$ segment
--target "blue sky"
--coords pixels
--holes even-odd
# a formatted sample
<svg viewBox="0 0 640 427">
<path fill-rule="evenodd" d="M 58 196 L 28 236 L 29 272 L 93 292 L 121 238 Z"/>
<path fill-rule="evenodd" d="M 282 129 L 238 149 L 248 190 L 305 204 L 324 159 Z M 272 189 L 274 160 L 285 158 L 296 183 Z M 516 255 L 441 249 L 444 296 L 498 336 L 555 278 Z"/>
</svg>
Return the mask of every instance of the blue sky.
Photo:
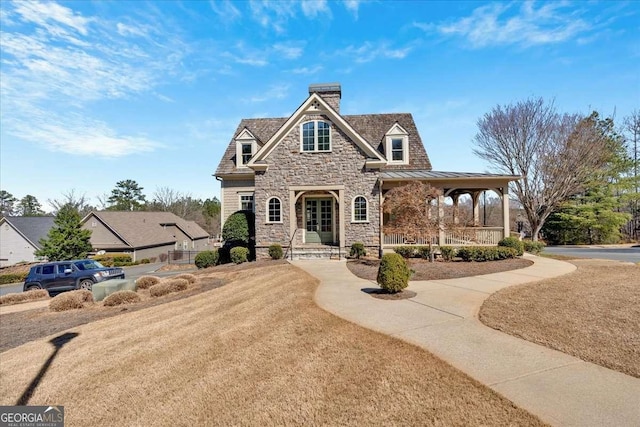
<svg viewBox="0 0 640 427">
<path fill-rule="evenodd" d="M 535 96 L 553 100 L 560 111 L 588 113 L 595 109 L 618 120 L 640 107 L 640 2 L 514 2 L 364 1 L 229 1 L 1 2 L 0 131 L 0 187 L 19 198 L 31 193 L 43 203 L 73 189 L 98 203 L 97 197 L 110 193 L 118 180 L 136 179 L 149 199 L 158 187 L 169 187 L 199 198 L 219 196 L 219 185 L 212 175 L 241 117 L 281 117 L 290 115 L 306 98 L 309 83 L 341 82 L 343 114 L 412 112 L 435 170 L 482 172 L 490 168 L 472 154 L 477 119 L 498 104 L 505 104 Z"/>
</svg>

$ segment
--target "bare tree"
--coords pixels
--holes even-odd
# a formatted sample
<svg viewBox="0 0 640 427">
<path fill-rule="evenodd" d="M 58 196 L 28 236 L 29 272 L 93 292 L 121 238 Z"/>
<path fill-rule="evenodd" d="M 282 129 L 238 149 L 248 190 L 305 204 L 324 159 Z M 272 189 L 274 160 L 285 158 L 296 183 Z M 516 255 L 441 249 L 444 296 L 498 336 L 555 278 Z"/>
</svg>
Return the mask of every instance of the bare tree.
<svg viewBox="0 0 640 427">
<path fill-rule="evenodd" d="M 512 191 L 521 203 L 531 227 L 533 241 L 538 239 L 539 233 L 547 218 L 559 204 L 580 191 L 583 184 L 593 172 L 604 166 L 610 157 L 606 138 L 598 131 L 596 114 L 586 117 L 576 114 L 559 114 L 553 103 L 545 103 L 542 97 L 519 102 L 514 105 L 498 106 L 478 120 L 478 132 L 476 136 L 474 153 L 487 161 L 499 172 L 523 176 L 512 184 Z"/>
<path fill-rule="evenodd" d="M 89 202 L 85 194 L 76 194 L 75 188 L 69 191 L 62 194 L 62 198 L 58 199 L 48 199 L 47 201 L 54 209 L 54 214 L 61 210 L 64 206 L 69 205 L 76 210 L 79 214 L 81 218 L 85 216 L 93 210 L 94 208 Z"/>
</svg>

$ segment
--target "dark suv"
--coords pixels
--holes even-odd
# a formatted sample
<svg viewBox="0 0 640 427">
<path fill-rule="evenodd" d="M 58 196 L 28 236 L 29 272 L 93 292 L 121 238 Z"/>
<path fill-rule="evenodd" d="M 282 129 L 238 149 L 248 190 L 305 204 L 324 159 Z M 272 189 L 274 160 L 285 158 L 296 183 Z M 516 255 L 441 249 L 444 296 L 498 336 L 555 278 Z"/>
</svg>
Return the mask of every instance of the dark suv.
<svg viewBox="0 0 640 427">
<path fill-rule="evenodd" d="M 61 261 L 41 264 L 31 267 L 30 271 L 24 283 L 23 290 L 44 289 L 48 290 L 50 293 L 76 289 L 84 289 L 91 290 L 94 283 L 117 278 L 124 279 L 125 275 L 122 268 L 106 268 L 97 261 L 89 259 L 81 259 L 83 260 Z"/>
</svg>

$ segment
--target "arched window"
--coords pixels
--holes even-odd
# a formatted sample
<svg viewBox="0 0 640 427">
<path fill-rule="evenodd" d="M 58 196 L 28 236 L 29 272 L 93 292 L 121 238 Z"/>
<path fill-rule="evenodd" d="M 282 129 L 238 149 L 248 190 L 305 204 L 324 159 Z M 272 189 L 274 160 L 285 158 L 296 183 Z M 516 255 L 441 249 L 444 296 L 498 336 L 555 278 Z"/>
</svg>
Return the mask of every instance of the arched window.
<svg viewBox="0 0 640 427">
<path fill-rule="evenodd" d="M 306 152 L 331 151 L 330 130 L 330 123 L 322 121 L 312 121 L 302 124 L 301 131 L 301 151 Z"/>
<path fill-rule="evenodd" d="M 268 199 L 267 206 L 267 222 L 282 222 L 281 207 L 281 201 L 277 197 L 273 197 Z"/>
<path fill-rule="evenodd" d="M 352 218 L 353 222 L 368 222 L 368 204 L 367 199 L 363 196 L 356 196 L 353 200 L 353 209 Z"/>
</svg>

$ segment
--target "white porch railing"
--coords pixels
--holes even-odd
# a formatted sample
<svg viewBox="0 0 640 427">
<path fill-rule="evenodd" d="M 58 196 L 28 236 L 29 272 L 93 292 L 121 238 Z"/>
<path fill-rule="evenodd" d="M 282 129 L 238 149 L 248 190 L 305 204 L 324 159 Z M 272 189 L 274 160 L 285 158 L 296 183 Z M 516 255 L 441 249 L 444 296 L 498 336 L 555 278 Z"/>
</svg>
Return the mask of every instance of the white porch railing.
<svg viewBox="0 0 640 427">
<path fill-rule="evenodd" d="M 457 230 L 446 230 L 444 233 L 444 242 L 439 243 L 437 235 L 432 238 L 432 244 L 437 245 L 459 246 L 476 245 L 496 245 L 503 237 L 503 227 L 478 227 L 476 228 L 468 228 Z M 429 245 L 427 238 L 408 239 L 402 234 L 397 233 L 395 234 L 384 234 L 383 246 L 420 245 Z"/>
</svg>

